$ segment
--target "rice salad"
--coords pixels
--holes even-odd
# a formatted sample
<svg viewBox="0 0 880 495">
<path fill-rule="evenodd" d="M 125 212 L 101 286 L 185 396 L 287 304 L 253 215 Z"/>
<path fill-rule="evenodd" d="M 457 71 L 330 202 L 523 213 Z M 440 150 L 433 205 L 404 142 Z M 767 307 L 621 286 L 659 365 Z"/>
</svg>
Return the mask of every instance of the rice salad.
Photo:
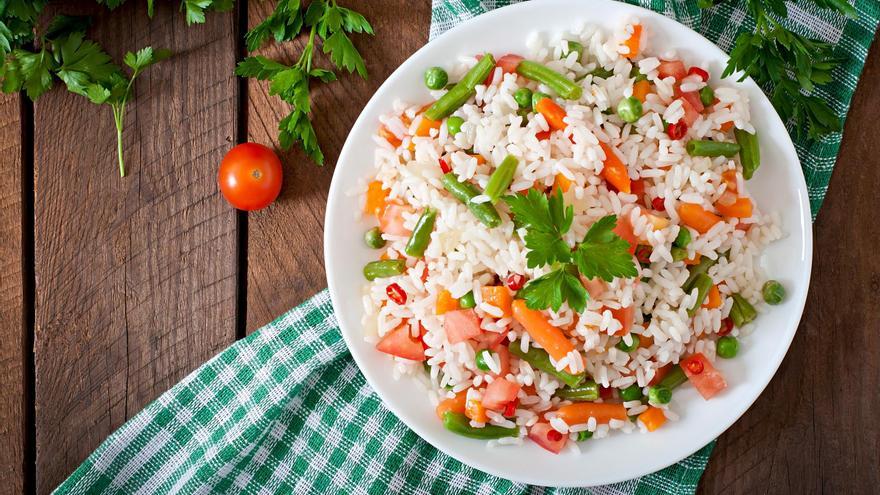
<svg viewBox="0 0 880 495">
<path fill-rule="evenodd" d="M 453 66 L 427 68 L 424 82 L 431 91 L 432 102 L 397 102 L 378 124 L 374 175 L 361 183 L 364 218 L 374 222 L 364 241 L 376 251 L 376 260 L 364 267 L 363 322 L 366 339 L 387 355 L 393 377 L 412 376 L 423 383 L 440 420 L 451 432 L 488 441 L 489 445 L 519 444 L 528 438 L 555 454 L 616 430 L 650 432 L 678 417 L 672 391 L 689 383 L 707 400 L 725 390 L 728 380 L 713 366 L 717 358 L 734 358 L 757 313 L 782 300 L 784 289 L 763 274 L 757 259 L 766 245 L 782 236 L 775 213 L 761 211 L 747 190 L 747 182 L 760 164 L 757 133 L 750 123 L 748 96 L 733 83 L 709 86 L 709 72 L 696 62 L 650 46 L 650 27 L 632 18 L 611 33 L 590 25 L 565 33 L 531 35 L 527 54 L 465 56 Z"/>
</svg>

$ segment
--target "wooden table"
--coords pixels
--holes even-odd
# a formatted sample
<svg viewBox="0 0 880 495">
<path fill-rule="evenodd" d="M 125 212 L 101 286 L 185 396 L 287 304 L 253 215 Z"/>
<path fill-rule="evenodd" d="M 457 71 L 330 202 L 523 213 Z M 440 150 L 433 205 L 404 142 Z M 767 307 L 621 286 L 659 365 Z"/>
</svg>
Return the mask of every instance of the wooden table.
<svg viewBox="0 0 880 495">
<path fill-rule="evenodd" d="M 51 7 L 69 13 L 96 13 L 92 35 L 119 60 L 123 51 L 148 44 L 174 49 L 175 57 L 147 71 L 138 81 L 124 136 L 129 176 L 121 180 L 116 171 L 111 112 L 57 88 L 32 105 L 17 95 L 0 98 L 0 233 L 2 245 L 0 328 L 0 492 L 49 492 L 115 429 L 208 358 L 326 286 L 322 258 L 322 222 L 333 165 L 353 121 L 376 88 L 408 56 L 427 41 L 430 2 L 385 1 L 354 2 L 374 24 L 378 36 L 355 38 L 372 74 L 368 82 L 349 75 L 315 90 L 316 128 L 329 163 L 318 169 L 297 150 L 283 154 L 286 184 L 275 206 L 249 216 L 230 209 L 216 190 L 216 169 L 224 153 L 237 141 L 276 142 L 276 124 L 287 110 L 262 84 L 235 79 L 231 70 L 242 53 L 241 32 L 266 16 L 274 2 L 245 2 L 239 12 L 209 15 L 207 24 L 187 28 L 176 9 L 162 2 L 151 22 L 142 2 L 129 2 L 111 16 L 88 2 Z M 875 251 L 880 232 L 876 218 L 880 164 L 876 150 L 880 135 L 875 113 L 880 104 L 880 51 L 873 49 L 846 125 L 846 138 L 827 200 L 817 223 L 813 281 L 804 319 L 789 353 L 773 381 L 744 417 L 721 437 L 700 487 L 700 493 L 868 493 L 880 486 L 880 430 L 877 409 L 880 386 L 880 310 L 880 257 Z M 263 54 L 288 62 L 299 52 L 299 43 L 264 48 Z"/>
</svg>

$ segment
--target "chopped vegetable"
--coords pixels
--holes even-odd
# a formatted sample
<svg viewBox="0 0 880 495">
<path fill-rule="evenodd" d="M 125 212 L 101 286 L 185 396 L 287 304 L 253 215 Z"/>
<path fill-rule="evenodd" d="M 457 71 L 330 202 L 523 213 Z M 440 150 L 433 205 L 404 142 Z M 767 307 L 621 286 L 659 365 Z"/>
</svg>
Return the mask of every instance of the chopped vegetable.
<svg viewBox="0 0 880 495">
<path fill-rule="evenodd" d="M 733 336 L 727 335 L 727 336 L 720 337 L 716 343 L 716 354 L 720 357 L 727 359 L 733 358 L 738 354 L 739 344 L 737 338 Z"/>
<path fill-rule="evenodd" d="M 682 248 L 686 248 L 690 243 L 692 239 L 692 235 L 687 227 L 681 226 L 679 231 L 673 243 L 676 246 Z"/>
<path fill-rule="evenodd" d="M 503 318 L 510 318 L 512 315 L 512 307 L 513 297 L 508 289 L 503 286 L 485 286 L 481 287 L 482 302 L 501 309 Z"/>
<path fill-rule="evenodd" d="M 704 273 L 700 273 L 694 281 L 693 288 L 697 288 L 697 298 L 693 305 L 688 310 L 688 315 L 692 317 L 703 304 L 707 297 L 713 285 L 712 279 Z"/>
<path fill-rule="evenodd" d="M 580 99 L 583 90 L 579 85 L 565 76 L 539 63 L 527 60 L 522 60 L 517 67 L 517 73 L 524 77 L 544 84 L 554 91 L 564 99 L 572 100 L 576 100 Z"/>
<path fill-rule="evenodd" d="M 735 326 L 740 328 L 744 325 L 754 320 L 757 316 L 757 312 L 753 306 L 743 297 L 739 293 L 731 295 L 734 301 L 730 311 L 730 316 L 733 321 Z"/>
<path fill-rule="evenodd" d="M 461 131 L 461 127 L 464 122 L 464 118 L 457 116 L 450 116 L 447 120 L 447 129 L 450 136 L 455 136 Z"/>
<path fill-rule="evenodd" d="M 448 82 L 448 74 L 442 67 L 431 67 L 424 72 L 424 82 L 427 87 L 432 90 L 438 90 L 444 88 Z"/>
<path fill-rule="evenodd" d="M 528 436 L 533 442 L 552 453 L 557 454 L 562 450 L 568 440 L 568 436 L 562 434 L 554 429 L 547 422 L 538 422 L 530 428 Z"/>
<path fill-rule="evenodd" d="M 459 304 L 462 309 L 468 309 L 476 307 L 475 297 L 472 291 L 470 291 L 458 299 Z"/>
<path fill-rule="evenodd" d="M 498 166 L 492 174 L 489 179 L 485 189 L 484 194 L 489 197 L 492 204 L 496 204 L 499 199 L 508 189 L 513 179 L 518 163 L 517 157 L 511 155 L 507 155 Z"/>
<path fill-rule="evenodd" d="M 681 121 L 677 123 L 669 123 L 666 127 L 666 131 L 670 138 L 674 140 L 680 140 L 687 134 L 688 126 L 685 122 Z"/>
<path fill-rule="evenodd" d="M 687 143 L 686 148 L 687 152 L 691 156 L 714 157 L 723 156 L 730 158 L 740 152 L 741 146 L 736 143 L 721 142 L 708 140 L 692 140 Z"/>
<path fill-rule="evenodd" d="M 617 114 L 624 122 L 633 123 L 639 120 L 643 114 L 643 110 L 641 100 L 633 96 L 621 99 L 617 107 Z"/>
<path fill-rule="evenodd" d="M 700 100 L 703 105 L 706 106 L 712 105 L 715 100 L 715 96 L 714 91 L 711 87 L 707 85 L 700 90 L 699 93 Z"/>
<path fill-rule="evenodd" d="M 638 335 L 632 333 L 631 338 L 631 344 L 626 344 L 625 340 L 621 339 L 615 346 L 617 348 L 625 352 L 629 353 L 639 348 L 640 339 Z"/>
<path fill-rule="evenodd" d="M 560 361 L 575 349 L 574 346 L 560 329 L 552 325 L 544 314 L 539 311 L 529 309 L 524 299 L 518 299 L 512 302 L 513 318 L 522 325 L 533 341 L 537 342 L 556 361 Z"/>
<path fill-rule="evenodd" d="M 399 305 L 402 305 L 406 303 L 408 296 L 404 289 L 397 283 L 391 283 L 386 288 L 386 295 L 394 302 Z"/>
<path fill-rule="evenodd" d="M 438 315 L 442 315 L 450 311 L 456 310 L 460 309 L 459 300 L 452 297 L 451 293 L 447 290 L 441 290 L 438 294 L 436 300 L 436 306 L 435 313 Z"/>
<path fill-rule="evenodd" d="M 686 260 L 688 256 L 688 252 L 686 249 L 674 246 L 670 249 L 670 253 L 672 257 L 674 262 Z"/>
<path fill-rule="evenodd" d="M 531 108 L 532 104 L 532 99 L 533 95 L 531 89 L 523 87 L 516 90 L 513 95 L 514 99 L 518 105 L 522 109 L 526 109 Z"/>
<path fill-rule="evenodd" d="M 475 337 L 481 334 L 480 319 L 473 309 L 459 309 L 461 310 L 448 311 L 444 316 L 444 328 L 448 341 L 452 344 L 456 344 Z"/>
<path fill-rule="evenodd" d="M 707 400 L 714 396 L 727 387 L 726 381 L 722 375 L 708 360 L 702 353 L 697 353 L 681 361 L 681 367 L 691 383 L 695 386 L 703 398 Z"/>
<path fill-rule="evenodd" d="M 700 261 L 696 264 L 688 268 L 689 276 L 681 287 L 686 293 L 690 293 L 693 289 L 699 276 L 706 274 L 711 267 L 717 263 L 717 259 L 713 260 L 707 257 L 701 257 Z"/>
<path fill-rule="evenodd" d="M 680 365 L 671 365 L 671 366 L 663 377 L 659 380 L 658 384 L 671 390 L 674 389 L 683 383 L 687 381 L 687 377 Z"/>
<path fill-rule="evenodd" d="M 374 227 L 365 232 L 364 238 L 365 244 L 369 247 L 373 249 L 377 249 L 381 248 L 385 246 L 386 242 L 382 237 L 382 230 L 378 227 Z"/>
<path fill-rule="evenodd" d="M 747 180 L 751 179 L 753 175 L 760 166 L 760 149 L 757 135 L 738 128 L 734 130 L 734 137 L 741 148 L 740 155 L 740 161 L 743 168 L 743 177 Z"/>
<path fill-rule="evenodd" d="M 447 398 L 441 401 L 437 406 L 435 410 L 438 417 L 443 420 L 446 412 L 450 412 L 464 415 L 466 407 L 467 395 L 467 390 L 462 390 L 456 394 L 454 398 Z"/>
<path fill-rule="evenodd" d="M 635 310 L 633 306 L 626 306 L 628 307 L 614 308 L 610 309 L 612 316 L 621 323 L 622 327 L 614 334 L 617 336 L 621 336 L 630 332 L 634 321 Z"/>
<path fill-rule="evenodd" d="M 702 307 L 709 309 L 715 309 L 720 308 L 722 304 L 721 295 L 717 285 L 713 285 L 709 290 L 708 296 Z"/>
<path fill-rule="evenodd" d="M 639 54 L 642 31 L 642 26 L 639 24 L 632 24 L 633 31 L 631 35 L 623 44 L 629 50 L 623 55 L 627 58 L 631 59 L 635 57 Z"/>
<path fill-rule="evenodd" d="M 370 281 L 380 278 L 387 278 L 404 273 L 406 266 L 405 260 L 400 259 L 396 260 L 386 260 L 374 261 L 366 264 L 363 270 L 365 278 Z"/>
<path fill-rule="evenodd" d="M 762 295 L 765 302 L 771 305 L 777 305 L 781 303 L 785 296 L 785 289 L 777 280 L 767 280 L 762 287 Z"/>
<path fill-rule="evenodd" d="M 566 114 L 565 110 L 550 98 L 541 98 L 533 108 L 544 117 L 551 129 L 556 130 L 563 130 L 567 125 L 564 121 Z"/>
<path fill-rule="evenodd" d="M 593 432 L 587 430 L 583 430 L 579 432 L 578 431 L 577 440 L 579 442 L 585 441 L 593 437 Z"/>
<path fill-rule="evenodd" d="M 429 137 L 431 134 L 431 130 L 439 130 L 442 123 L 440 120 L 433 120 L 424 115 L 423 115 L 415 131 L 415 135 L 421 137 Z"/>
<path fill-rule="evenodd" d="M 404 217 L 404 213 L 412 213 L 411 207 L 401 205 L 396 203 L 388 203 L 385 207 L 378 219 L 382 231 L 386 234 L 401 236 L 409 235 L 410 231 L 405 226 Z"/>
<path fill-rule="evenodd" d="M 588 380 L 576 387 L 567 387 L 556 390 L 556 395 L 561 398 L 574 401 L 593 401 L 599 399 L 599 387 L 594 381 Z"/>
<path fill-rule="evenodd" d="M 515 292 L 521 289 L 524 285 L 526 280 L 524 275 L 519 274 L 515 273 L 510 273 L 506 279 L 505 282 L 507 286 L 510 290 Z"/>
<path fill-rule="evenodd" d="M 591 75 L 595 78 L 607 79 L 614 75 L 613 70 L 607 69 L 601 66 L 599 66 L 589 73 Z"/>
<path fill-rule="evenodd" d="M 557 417 L 563 420 L 569 425 L 573 425 L 587 423 L 590 417 L 595 418 L 598 424 L 606 424 L 612 419 L 617 419 L 623 421 L 628 419 L 625 408 L 622 404 L 585 402 L 580 402 L 560 407 L 557 411 Z"/>
<path fill-rule="evenodd" d="M 687 73 L 684 63 L 678 60 L 666 61 L 661 61 L 658 67 L 658 74 L 661 79 L 664 79 L 668 77 L 672 77 L 678 80 L 685 78 Z"/>
<path fill-rule="evenodd" d="M 425 250 L 430 242 L 430 237 L 434 227 L 437 211 L 432 208 L 426 208 L 418 220 L 406 245 L 404 251 L 409 256 L 419 258 L 423 256 Z"/>
<path fill-rule="evenodd" d="M 450 411 L 446 411 L 443 416 L 443 423 L 445 428 L 451 432 L 470 438 L 485 440 L 502 438 L 507 437 L 517 437 L 519 433 L 519 427 L 508 428 L 492 425 L 486 425 L 480 428 L 471 427 L 468 417 L 463 414 Z"/>
<path fill-rule="evenodd" d="M 648 431 L 654 431 L 661 427 L 666 421 L 665 415 L 662 409 L 652 406 L 638 416 L 638 420 L 645 426 Z"/>
<path fill-rule="evenodd" d="M 402 358 L 417 361 L 425 361 L 424 348 L 420 339 L 411 335 L 410 327 L 406 322 L 396 328 L 385 334 L 377 344 L 376 349 L 381 352 Z"/>
<path fill-rule="evenodd" d="M 492 381 L 486 388 L 483 393 L 482 404 L 486 409 L 497 411 L 502 411 L 507 404 L 515 400 L 520 389 L 520 385 L 515 382 L 512 382 L 504 378 L 499 377 Z"/>
<path fill-rule="evenodd" d="M 531 367 L 552 375 L 568 386 L 574 388 L 579 386 L 585 378 L 585 374 L 571 374 L 564 371 L 557 371 L 551 362 L 548 353 L 542 349 L 531 346 L 527 352 L 523 352 L 518 341 L 509 343 L 508 349 L 510 353 L 527 362 Z"/>
<path fill-rule="evenodd" d="M 582 55 L 584 48 L 582 44 L 576 41 L 570 40 L 565 40 L 565 49 L 563 49 L 561 54 L 562 58 L 566 58 L 572 53 L 576 53 L 579 60 Z"/>
<path fill-rule="evenodd" d="M 700 116 L 702 105 L 699 101 L 699 99 L 681 97 L 679 100 L 685 113 L 678 123 L 678 125 L 684 124 L 685 130 L 693 125 Z M 698 103 L 699 107 L 694 106 L 694 102 Z"/>
<path fill-rule="evenodd" d="M 470 399 L 466 401 L 465 410 L 465 416 L 474 421 L 485 423 L 489 422 L 489 419 L 486 413 L 486 409 L 479 400 Z"/>
<path fill-rule="evenodd" d="M 383 138 L 390 144 L 395 148 L 399 147 L 403 142 L 384 125 L 380 125 L 378 132 L 379 136 Z"/>
<path fill-rule="evenodd" d="M 460 107 L 475 94 L 475 87 L 483 82 L 493 69 L 495 65 L 495 61 L 492 55 L 487 53 L 477 62 L 454 87 L 432 104 L 430 108 L 424 114 L 425 118 L 436 121 L 441 120 L 451 114 Z"/>
<path fill-rule="evenodd" d="M 371 181 L 368 186 L 366 194 L 366 199 L 363 213 L 378 216 L 384 211 L 386 204 L 386 199 L 389 191 L 383 188 L 381 181 Z"/>
<path fill-rule="evenodd" d="M 532 94 L 531 99 L 531 106 L 532 108 L 536 108 L 539 101 L 546 98 L 550 98 L 551 97 L 547 94 L 542 92 L 537 91 Z"/>
<path fill-rule="evenodd" d="M 633 88 L 633 92 L 632 96 L 637 99 L 641 103 L 645 103 L 647 95 L 651 92 L 651 83 L 647 79 L 643 79 L 638 81 L 634 83 Z"/>
<path fill-rule="evenodd" d="M 483 349 L 476 353 L 475 360 L 475 364 L 477 368 L 482 371 L 490 371 L 490 368 L 486 360 L 491 358 L 491 352 L 487 349 Z"/>
<path fill-rule="evenodd" d="M 740 197 L 730 204 L 726 204 L 721 201 L 717 202 L 715 205 L 716 210 L 725 217 L 742 218 L 750 218 L 753 213 L 753 204 L 749 198 Z"/>
<path fill-rule="evenodd" d="M 605 155 L 605 158 L 602 171 L 602 177 L 618 191 L 627 194 L 631 193 L 631 180 L 627 168 L 614 151 L 612 147 L 605 143 L 600 141 L 600 145 Z"/>
<path fill-rule="evenodd" d="M 455 174 L 451 173 L 446 173 L 441 180 L 445 189 L 451 193 L 454 197 L 466 205 L 479 221 L 491 228 L 496 227 L 501 224 L 501 219 L 497 211 L 491 203 L 474 203 L 470 201 L 481 193 L 476 187 L 469 183 L 459 181 Z"/>
<path fill-rule="evenodd" d="M 678 213 L 681 219 L 684 224 L 702 234 L 706 233 L 716 224 L 722 221 L 722 218 L 706 210 L 697 204 L 687 203 L 681 203 L 678 208 Z"/>
<path fill-rule="evenodd" d="M 627 402 L 641 399 L 643 395 L 642 392 L 642 388 L 637 385 L 638 384 L 634 384 L 627 387 L 619 390 L 619 396 L 622 401 Z"/>
<path fill-rule="evenodd" d="M 671 402 L 672 396 L 672 391 L 668 388 L 661 385 L 657 385 L 655 386 L 651 386 L 648 391 L 648 397 L 650 402 L 656 404 L 667 404 Z"/>
</svg>

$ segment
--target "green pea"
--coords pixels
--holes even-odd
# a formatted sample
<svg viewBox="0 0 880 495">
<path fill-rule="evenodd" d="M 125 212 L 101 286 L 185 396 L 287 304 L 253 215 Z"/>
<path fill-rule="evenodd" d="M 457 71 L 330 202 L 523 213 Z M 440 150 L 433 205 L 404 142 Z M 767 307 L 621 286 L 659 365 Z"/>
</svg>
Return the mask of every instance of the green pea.
<svg viewBox="0 0 880 495">
<path fill-rule="evenodd" d="M 674 262 L 682 261 L 688 258 L 688 251 L 685 249 L 677 246 L 673 246 L 670 250 L 670 254 L 671 254 Z"/>
<path fill-rule="evenodd" d="M 490 357 L 491 353 L 488 349 L 483 349 L 476 354 L 475 361 L 476 366 L 479 370 L 484 371 L 489 371 L 490 368 L 486 361 Z"/>
<path fill-rule="evenodd" d="M 566 48 L 562 52 L 562 58 L 566 58 L 572 53 L 577 53 L 578 59 L 581 57 L 584 48 L 582 44 L 576 41 L 566 40 Z"/>
<path fill-rule="evenodd" d="M 542 92 L 534 92 L 532 96 L 531 102 L 532 108 L 536 107 L 538 102 L 542 99 L 551 97 L 547 94 Z"/>
<path fill-rule="evenodd" d="M 365 232 L 364 239 L 367 246 L 373 249 L 377 249 L 381 248 L 385 246 L 386 242 L 382 237 L 382 232 L 379 227 L 375 227 Z"/>
<path fill-rule="evenodd" d="M 464 118 L 457 116 L 450 116 L 447 120 L 447 126 L 448 132 L 450 136 L 454 136 L 461 131 L 461 127 L 464 122 Z"/>
<path fill-rule="evenodd" d="M 639 120 L 643 114 L 643 108 L 641 103 L 636 97 L 629 97 L 621 100 L 617 108 L 617 114 L 623 120 L 628 123 L 633 123 Z"/>
<path fill-rule="evenodd" d="M 716 343 L 716 354 L 720 357 L 727 359 L 734 358 L 738 353 L 738 349 L 739 345 L 736 337 L 728 335 L 718 339 Z"/>
<path fill-rule="evenodd" d="M 785 296 L 785 289 L 777 280 L 769 280 L 762 286 L 762 295 L 765 302 L 772 305 L 777 305 L 781 303 Z"/>
<path fill-rule="evenodd" d="M 692 235 L 690 231 L 687 227 L 681 226 L 676 238 L 673 243 L 676 246 L 682 248 L 686 248 L 692 240 Z"/>
<path fill-rule="evenodd" d="M 532 101 L 533 93 L 529 88 L 523 87 L 518 89 L 514 92 L 513 97 L 516 102 L 521 109 L 526 109 L 532 107 Z"/>
<path fill-rule="evenodd" d="M 635 334 L 631 334 L 632 343 L 628 346 L 622 338 L 616 345 L 617 348 L 623 351 L 628 353 L 633 351 L 638 348 L 640 341 L 639 336 Z"/>
<path fill-rule="evenodd" d="M 583 430 L 583 431 L 578 432 L 577 439 L 578 443 L 589 439 L 593 437 L 593 432 L 591 432 L 587 430 Z"/>
<path fill-rule="evenodd" d="M 476 305 L 474 295 L 472 291 L 469 292 L 459 298 L 459 306 L 463 309 L 467 309 L 474 308 Z"/>
<path fill-rule="evenodd" d="M 649 388 L 649 392 L 648 396 L 650 402 L 657 404 L 667 404 L 671 401 L 672 397 L 672 393 L 671 389 L 662 385 L 657 385 Z"/>
<path fill-rule="evenodd" d="M 424 83 L 429 89 L 436 90 L 444 88 L 448 82 L 448 74 L 442 67 L 431 67 L 424 72 Z"/>
<path fill-rule="evenodd" d="M 621 399 L 626 402 L 642 399 L 642 389 L 638 385 L 634 384 L 626 388 L 619 390 L 619 395 Z"/>
<path fill-rule="evenodd" d="M 714 91 L 711 87 L 707 85 L 699 91 L 699 95 L 701 102 L 704 106 L 708 106 L 714 103 L 715 97 Z"/>
</svg>

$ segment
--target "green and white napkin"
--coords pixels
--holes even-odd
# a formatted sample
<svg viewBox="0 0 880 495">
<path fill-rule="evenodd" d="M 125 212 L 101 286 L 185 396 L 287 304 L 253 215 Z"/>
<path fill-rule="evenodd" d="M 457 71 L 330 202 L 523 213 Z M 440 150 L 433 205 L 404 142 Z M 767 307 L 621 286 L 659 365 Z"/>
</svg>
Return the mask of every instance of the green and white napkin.
<svg viewBox="0 0 880 495">
<path fill-rule="evenodd" d="M 211 359 L 117 430 L 56 490 L 62 494 L 131 493 L 201 493 L 392 494 L 520 494 L 531 493 L 619 495 L 642 494 L 693 494 L 713 446 L 709 445 L 678 464 L 638 479 L 590 489 L 544 489 L 493 477 L 462 464 L 426 444 L 387 411 L 358 370 L 344 345 L 326 290 Z M 795 2 L 791 21 L 797 29 L 834 43 L 838 54 L 849 60 L 834 72 L 834 81 L 823 94 L 842 117 L 846 113 L 880 16 L 880 6 L 875 2 L 858 2 L 859 16 L 856 21 L 821 14 L 804 2 Z M 700 32 L 727 51 L 739 31 L 753 28 L 747 14 L 730 2 L 703 13 L 690 1 L 644 0 L 636 3 L 672 17 Z M 840 133 L 816 143 L 795 140 L 807 181 L 814 215 L 823 199 L 840 144 Z M 432 37 L 465 20 L 511 1 L 433 0 Z"/>
</svg>

